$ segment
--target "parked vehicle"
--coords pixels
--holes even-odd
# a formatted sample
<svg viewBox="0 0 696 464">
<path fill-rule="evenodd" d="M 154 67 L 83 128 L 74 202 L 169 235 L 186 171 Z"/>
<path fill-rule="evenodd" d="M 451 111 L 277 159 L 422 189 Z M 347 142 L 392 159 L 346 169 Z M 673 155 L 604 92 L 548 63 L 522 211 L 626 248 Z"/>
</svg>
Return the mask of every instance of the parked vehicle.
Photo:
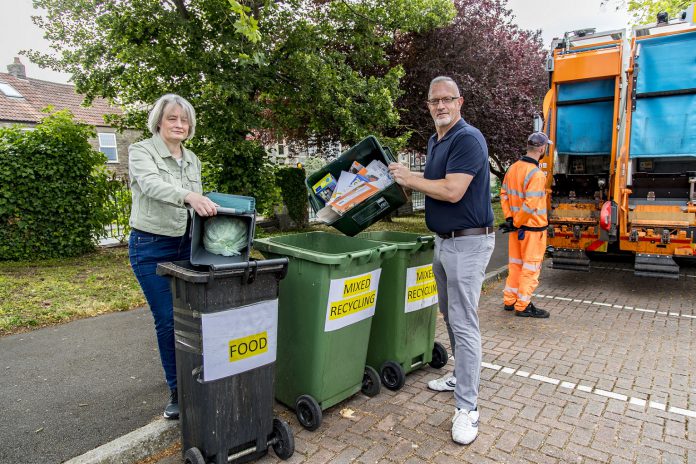
<svg viewBox="0 0 696 464">
<path fill-rule="evenodd" d="M 548 210 L 549 221 L 548 242 L 552 255 L 554 268 L 589 271 L 590 263 L 586 251 L 606 252 L 610 243 L 617 240 L 615 228 L 604 228 L 601 223 L 602 210 L 610 207 L 611 193 L 620 141 L 619 132 L 622 102 L 626 87 L 622 82 L 622 65 L 627 44 L 624 30 L 596 32 L 592 28 L 566 33 L 562 39 L 554 39 L 547 63 L 550 88 L 544 100 L 545 129 L 553 143 L 549 149 L 551 154 L 542 160 L 541 166 L 547 174 Z"/>
<path fill-rule="evenodd" d="M 658 18 L 658 23 L 635 28 L 632 41 L 630 63 L 627 70 L 629 98 L 626 105 L 625 140 L 618 161 L 617 177 L 613 197 L 618 207 L 619 249 L 635 253 L 635 274 L 644 276 L 679 278 L 679 268 L 673 257 L 693 258 L 696 251 L 696 67 L 696 21 L 693 4 L 683 17 L 669 22 L 665 15 Z"/>
</svg>

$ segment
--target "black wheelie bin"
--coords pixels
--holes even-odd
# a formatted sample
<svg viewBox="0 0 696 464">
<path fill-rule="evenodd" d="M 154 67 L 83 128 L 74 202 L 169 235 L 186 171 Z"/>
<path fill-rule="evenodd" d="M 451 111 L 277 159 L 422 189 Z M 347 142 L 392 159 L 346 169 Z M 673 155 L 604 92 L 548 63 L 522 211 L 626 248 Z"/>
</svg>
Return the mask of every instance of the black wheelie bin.
<svg viewBox="0 0 696 464">
<path fill-rule="evenodd" d="M 275 367 L 276 356 L 279 283 L 287 273 L 288 259 L 249 261 L 197 268 L 186 261 L 159 264 L 157 274 L 170 277 L 173 297 L 177 374 L 183 454 L 187 464 L 224 463 L 240 463 L 256 459 L 266 454 L 271 445 L 280 459 L 287 459 L 294 453 L 294 436 L 287 422 L 273 417 Z"/>
</svg>

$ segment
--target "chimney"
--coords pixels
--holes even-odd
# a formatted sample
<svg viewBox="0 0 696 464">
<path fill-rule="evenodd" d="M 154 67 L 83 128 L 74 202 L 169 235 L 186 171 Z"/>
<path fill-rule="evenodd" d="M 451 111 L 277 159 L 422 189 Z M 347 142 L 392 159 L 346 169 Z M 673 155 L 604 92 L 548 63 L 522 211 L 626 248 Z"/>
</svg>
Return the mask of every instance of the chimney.
<svg viewBox="0 0 696 464">
<path fill-rule="evenodd" d="M 14 57 L 14 63 L 7 66 L 8 73 L 18 78 L 26 79 L 25 65 L 21 63 L 19 57 Z"/>
</svg>

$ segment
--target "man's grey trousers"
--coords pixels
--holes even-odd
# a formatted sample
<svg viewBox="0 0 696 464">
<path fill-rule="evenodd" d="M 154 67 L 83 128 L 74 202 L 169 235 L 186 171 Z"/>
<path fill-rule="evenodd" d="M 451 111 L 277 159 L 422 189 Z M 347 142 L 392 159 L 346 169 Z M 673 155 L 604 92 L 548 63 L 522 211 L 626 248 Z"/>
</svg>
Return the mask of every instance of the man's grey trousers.
<svg viewBox="0 0 696 464">
<path fill-rule="evenodd" d="M 433 266 L 438 292 L 439 307 L 444 317 L 455 359 L 455 376 L 457 380 L 454 395 L 456 407 L 470 411 L 476 408 L 479 388 L 482 352 L 478 313 L 478 305 L 486 268 L 495 246 L 495 233 L 484 235 L 475 235 L 443 239 L 436 235 Z"/>
</svg>

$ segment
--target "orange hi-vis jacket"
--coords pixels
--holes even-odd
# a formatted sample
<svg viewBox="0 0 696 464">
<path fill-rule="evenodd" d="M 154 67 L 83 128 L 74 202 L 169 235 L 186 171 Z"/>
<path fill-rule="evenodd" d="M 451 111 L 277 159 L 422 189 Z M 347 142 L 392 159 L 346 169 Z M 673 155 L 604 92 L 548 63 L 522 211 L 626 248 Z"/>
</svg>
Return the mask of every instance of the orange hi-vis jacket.
<svg viewBox="0 0 696 464">
<path fill-rule="evenodd" d="M 508 240 L 508 275 L 503 293 L 505 306 L 514 305 L 515 311 L 524 311 L 530 303 L 534 291 L 537 287 L 545 251 L 548 221 L 547 219 L 545 185 L 547 176 L 539 169 L 535 159 L 524 157 L 511 166 L 505 176 L 501 190 L 501 206 L 506 218 L 513 217 L 513 225 L 522 230 L 510 233 Z"/>
<path fill-rule="evenodd" d="M 525 156 L 513 164 L 506 173 L 502 184 L 500 197 L 502 210 L 505 218 L 513 218 L 514 227 L 536 230 L 542 230 L 548 226 L 546 196 L 545 188 L 546 176 L 533 159 Z"/>
</svg>

